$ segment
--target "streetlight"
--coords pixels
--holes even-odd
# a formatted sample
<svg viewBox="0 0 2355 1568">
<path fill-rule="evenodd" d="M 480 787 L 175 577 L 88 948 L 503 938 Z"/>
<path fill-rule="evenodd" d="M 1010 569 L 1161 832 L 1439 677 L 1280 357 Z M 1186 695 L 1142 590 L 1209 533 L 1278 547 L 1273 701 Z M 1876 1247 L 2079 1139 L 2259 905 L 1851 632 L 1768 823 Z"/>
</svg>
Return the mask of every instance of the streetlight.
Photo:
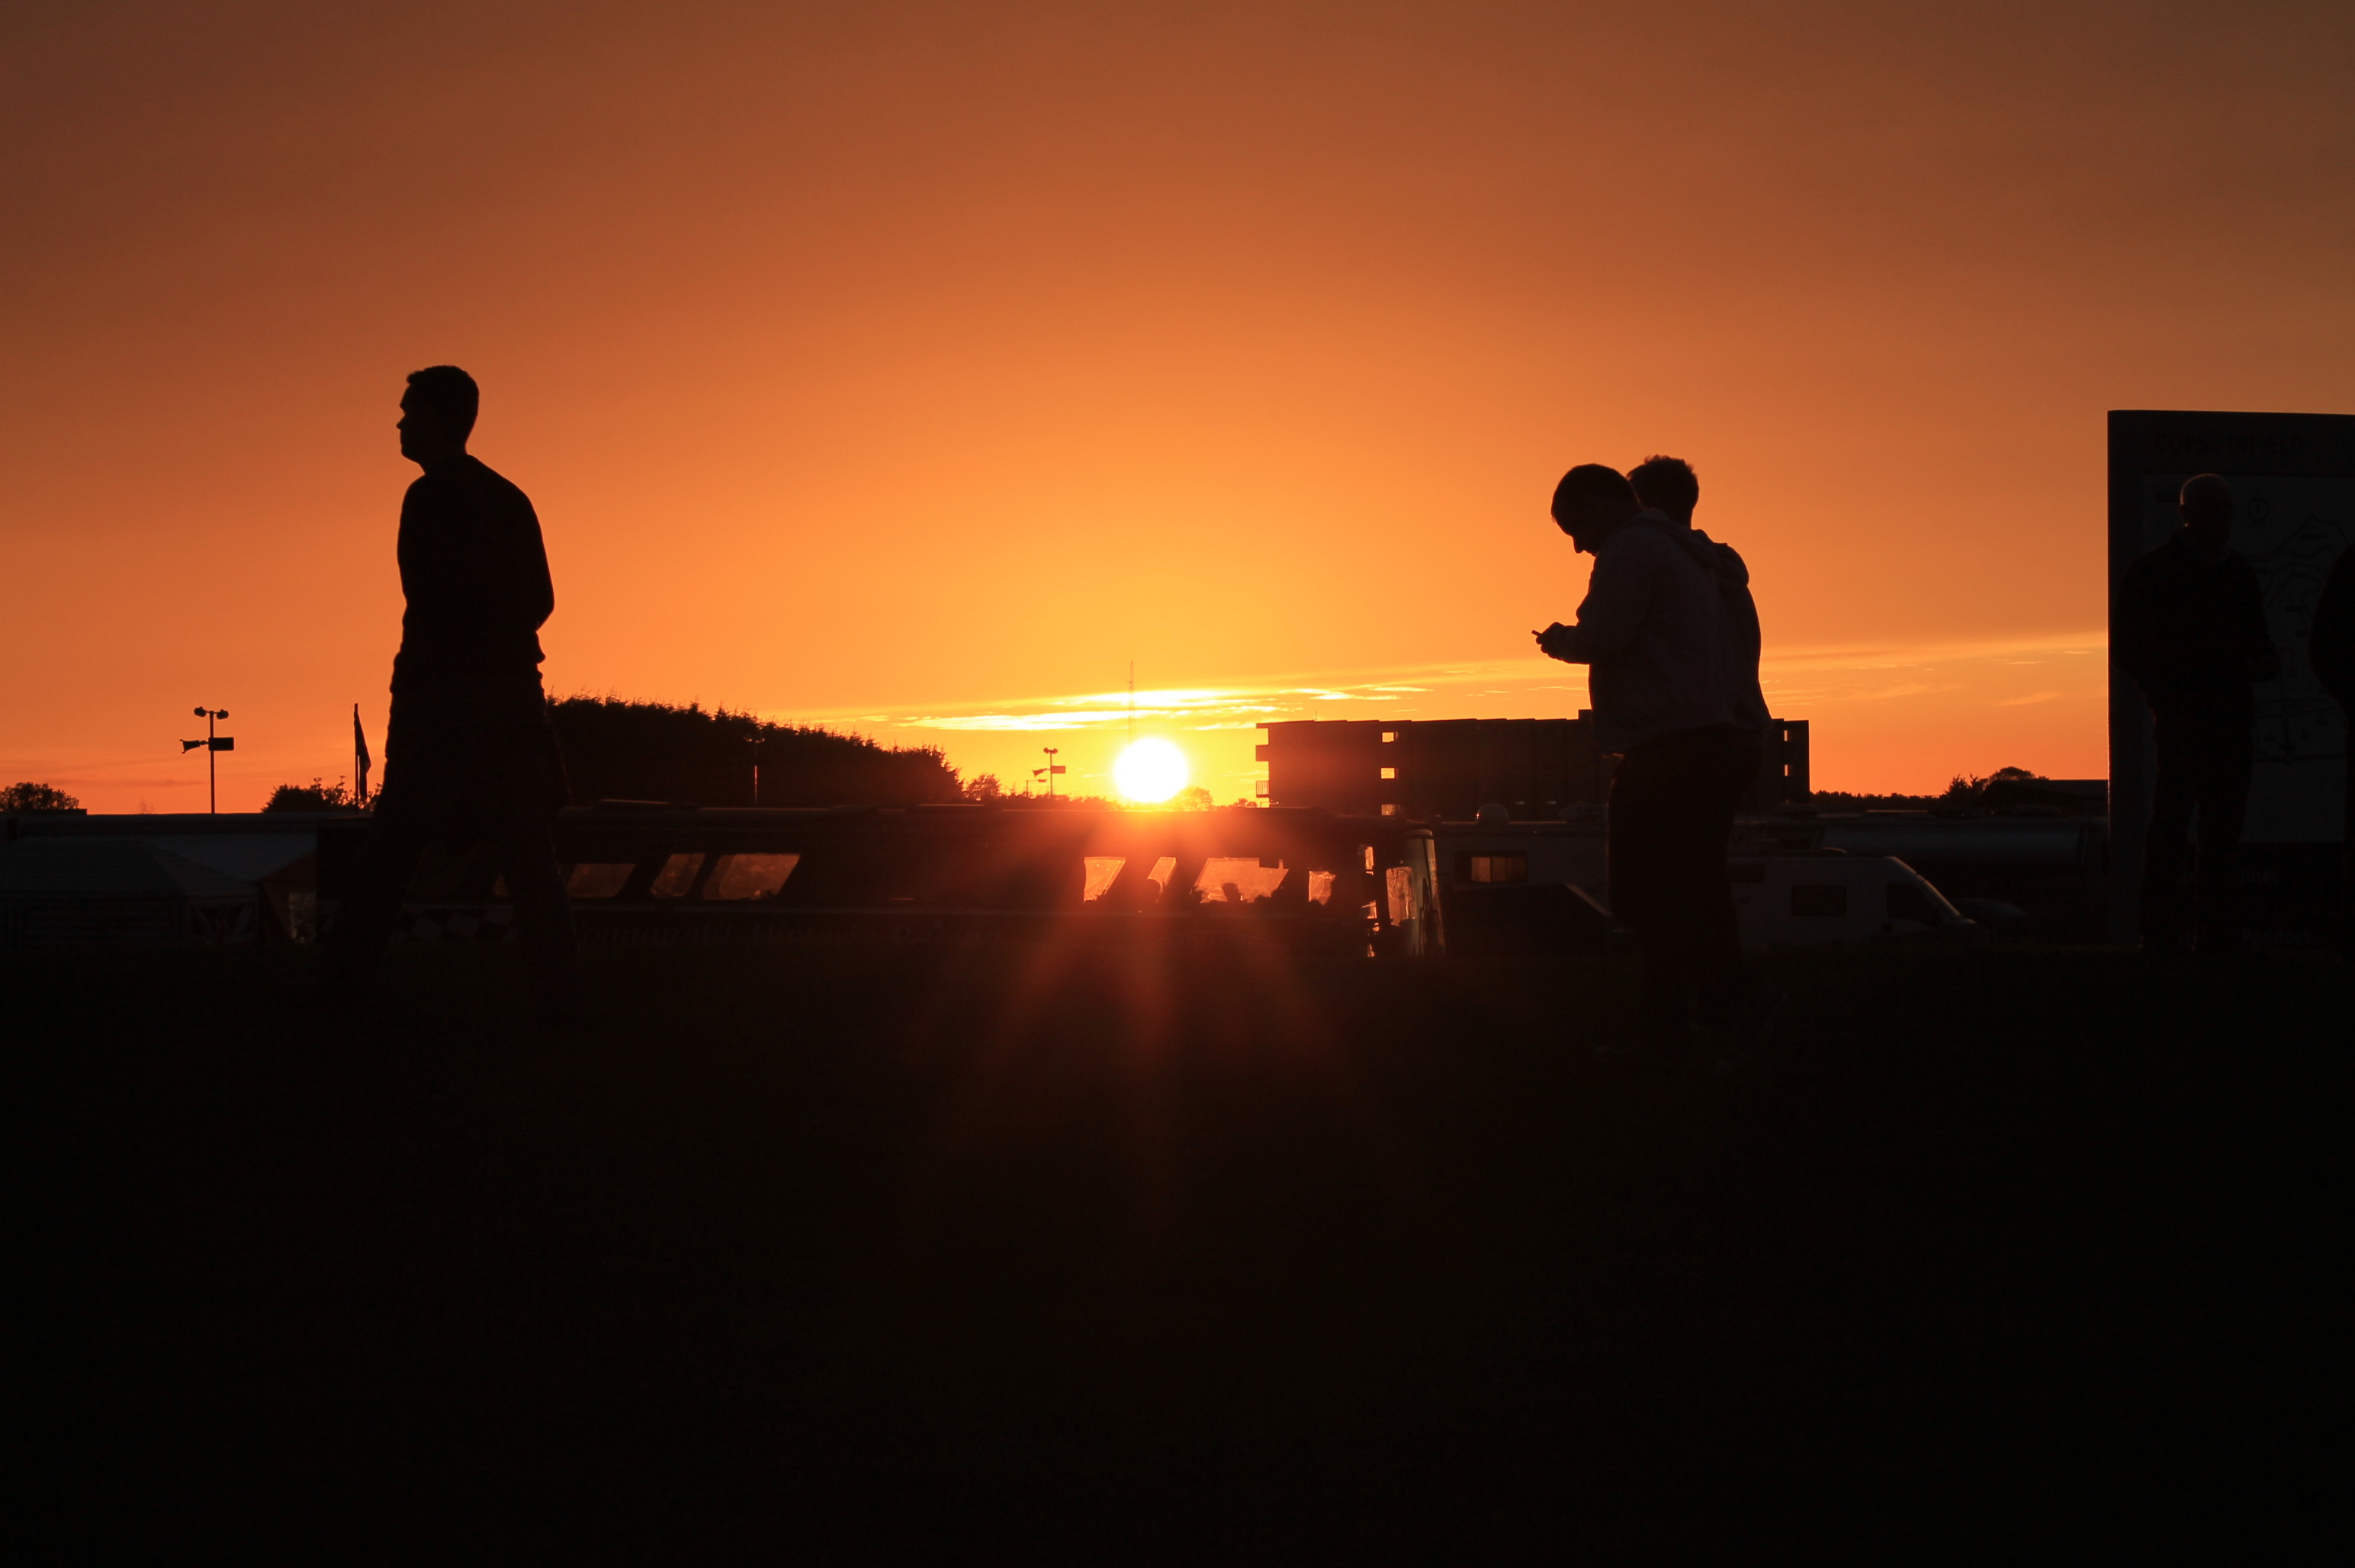
<svg viewBox="0 0 2355 1568">
<path fill-rule="evenodd" d="M 210 709 L 199 705 L 194 710 L 195 716 L 208 719 L 208 738 L 181 741 L 184 753 L 199 747 L 207 748 L 208 758 L 208 810 L 216 815 L 218 810 L 217 756 L 219 752 L 234 750 L 233 737 L 218 736 L 214 732 L 214 721 L 227 719 L 229 714 L 227 709 Z"/>
</svg>

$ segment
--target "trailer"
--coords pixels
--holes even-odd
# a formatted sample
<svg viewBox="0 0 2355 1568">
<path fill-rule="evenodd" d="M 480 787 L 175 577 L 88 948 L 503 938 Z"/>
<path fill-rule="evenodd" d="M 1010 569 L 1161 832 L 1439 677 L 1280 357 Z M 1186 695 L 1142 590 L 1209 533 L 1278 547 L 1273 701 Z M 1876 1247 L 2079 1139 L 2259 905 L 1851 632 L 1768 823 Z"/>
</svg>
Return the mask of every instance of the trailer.
<svg viewBox="0 0 2355 1568">
<path fill-rule="evenodd" d="M 1188 812 L 965 804 L 883 807 L 698 809 L 655 803 L 608 802 L 559 814 L 553 839 L 575 915 L 586 940 L 673 940 L 766 935 L 817 926 L 876 929 L 907 936 L 979 927 L 1050 927 L 1115 936 L 1173 930 L 1251 934 L 1319 952 L 1411 959 L 1444 950 L 1444 923 L 1430 830 L 1395 818 L 1248 807 Z M 510 905 L 485 845 L 438 848 L 413 884 L 403 931 L 433 940 L 504 938 L 513 924 Z M 318 851 L 320 914 L 325 919 L 350 892 L 366 837 L 364 818 L 322 827 Z"/>
</svg>

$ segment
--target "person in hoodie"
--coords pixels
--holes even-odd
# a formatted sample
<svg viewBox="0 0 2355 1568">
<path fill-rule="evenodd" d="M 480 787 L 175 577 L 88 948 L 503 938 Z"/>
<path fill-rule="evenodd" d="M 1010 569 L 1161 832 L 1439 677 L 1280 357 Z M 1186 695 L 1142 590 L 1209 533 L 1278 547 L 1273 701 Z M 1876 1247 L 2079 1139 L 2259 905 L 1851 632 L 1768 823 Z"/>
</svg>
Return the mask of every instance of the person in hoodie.
<svg viewBox="0 0 2355 1568">
<path fill-rule="evenodd" d="M 1737 734 L 1748 760 L 1731 770 L 1713 811 L 1716 876 L 1726 880 L 1725 858 L 1741 803 L 1762 774 L 1771 718 L 1759 678 L 1764 635 L 1746 564 L 1735 548 L 1711 538 L 1692 525 L 1700 493 L 1696 472 L 1685 459 L 1656 453 L 1629 472 L 1628 478 L 1652 525 L 1684 549 L 1714 582 L 1724 621 L 1726 658 L 1725 679 Z M 1771 1012 L 1782 1004 L 1782 993 L 1761 989 L 1746 977 L 1739 994 L 1754 1008 L 1762 1006 Z M 1739 950 L 1738 928 L 1716 939 Z M 1721 915 L 1731 923 L 1736 917 L 1729 898 Z M 1751 1020 L 1736 1018 L 1729 1027 L 1742 1027 Z"/>
<path fill-rule="evenodd" d="M 1673 535 L 1668 519 L 1644 507 L 1624 475 L 1603 464 L 1581 464 L 1564 475 L 1552 496 L 1551 517 L 1579 551 L 1595 557 L 1587 592 L 1573 624 L 1554 624 L 1535 635 L 1540 649 L 1555 659 L 1589 665 L 1591 699 L 1602 750 L 1620 755 L 1609 800 L 1609 895 L 1613 913 L 1642 941 L 1645 972 L 1639 1044 L 1630 1049 L 1606 1047 L 1596 1054 L 1675 1067 L 1691 1051 L 1697 1021 L 1708 1030 L 1743 1013 L 1747 1001 L 1725 864 L 1724 799 L 1740 795 L 1757 762 L 1738 723 L 1729 681 L 1726 620 L 1714 578 Z"/>
<path fill-rule="evenodd" d="M 2254 684 L 2275 677 L 2282 665 L 2265 621 L 2259 585 L 2250 562 L 2230 548 L 2235 505 L 2227 481 L 2212 473 L 2187 479 L 2178 496 L 2181 525 L 2164 543 L 2127 566 L 2115 592 L 2112 617 L 2112 657 L 2139 686 L 2152 712 L 2157 773 L 2145 849 L 2141 912 L 2144 950 L 2163 955 L 2179 949 L 2185 922 L 2182 869 L 2195 807 L 2198 820 L 2197 951 L 2232 953 L 2242 945 L 2236 905 L 2237 855 L 2254 766 Z"/>
<path fill-rule="evenodd" d="M 1693 518 L 1700 496 L 1697 475 L 1689 462 L 1673 456 L 1653 455 L 1630 471 L 1627 476 L 1644 507 L 1658 516 L 1657 526 L 1700 564 L 1715 581 L 1726 624 L 1729 686 L 1735 709 L 1735 722 L 1752 738 L 1763 764 L 1767 729 L 1773 721 L 1758 678 L 1764 636 L 1745 561 L 1736 549 L 1694 527 Z M 1727 805 L 1729 827 L 1739 800 Z"/>
</svg>

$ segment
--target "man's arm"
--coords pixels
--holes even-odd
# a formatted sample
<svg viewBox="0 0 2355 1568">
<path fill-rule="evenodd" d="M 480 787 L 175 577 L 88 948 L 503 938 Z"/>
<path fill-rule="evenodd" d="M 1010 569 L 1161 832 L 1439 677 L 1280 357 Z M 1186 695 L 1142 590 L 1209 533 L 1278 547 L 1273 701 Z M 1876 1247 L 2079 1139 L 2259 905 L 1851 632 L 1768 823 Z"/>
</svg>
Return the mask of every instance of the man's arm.
<svg viewBox="0 0 2355 1568">
<path fill-rule="evenodd" d="M 513 580 L 516 609 L 527 629 L 536 632 L 552 614 L 554 604 L 552 577 L 546 553 L 543 535 L 536 512 L 527 497 L 518 489 L 516 493 L 517 515 L 515 521 L 516 557 Z"/>
<path fill-rule="evenodd" d="M 1608 542 L 1596 557 L 1587 596 L 1581 605 L 1576 624 L 1551 628 L 1541 636 L 1540 646 L 1549 656 L 1565 662 L 1592 663 L 1613 656 L 1632 644 L 1652 603 L 1655 563 L 1641 545 L 1627 545 L 1614 550 Z"/>
</svg>

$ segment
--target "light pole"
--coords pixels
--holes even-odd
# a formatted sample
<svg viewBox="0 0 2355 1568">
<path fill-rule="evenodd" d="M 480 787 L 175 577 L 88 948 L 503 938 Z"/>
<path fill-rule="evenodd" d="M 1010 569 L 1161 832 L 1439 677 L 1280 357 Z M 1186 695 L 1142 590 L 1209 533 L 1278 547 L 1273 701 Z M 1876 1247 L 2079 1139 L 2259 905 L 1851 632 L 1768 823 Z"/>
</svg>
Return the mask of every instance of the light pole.
<svg viewBox="0 0 2355 1568">
<path fill-rule="evenodd" d="M 218 752 L 234 749 L 234 738 L 218 736 L 214 733 L 214 721 L 229 717 L 226 709 L 210 709 L 199 705 L 194 710 L 195 716 L 206 718 L 208 721 L 208 737 L 198 741 L 186 741 L 182 742 L 184 753 L 201 746 L 207 749 L 208 761 L 208 813 L 218 814 L 217 758 Z"/>
</svg>

